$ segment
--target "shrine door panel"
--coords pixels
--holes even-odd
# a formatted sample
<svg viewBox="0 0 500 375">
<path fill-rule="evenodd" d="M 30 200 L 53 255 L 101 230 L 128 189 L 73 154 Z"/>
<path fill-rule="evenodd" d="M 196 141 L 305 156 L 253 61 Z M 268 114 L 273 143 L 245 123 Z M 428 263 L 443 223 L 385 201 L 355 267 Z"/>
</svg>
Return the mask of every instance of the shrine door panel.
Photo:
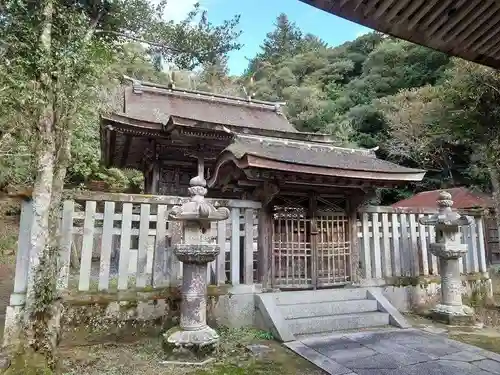
<svg viewBox="0 0 500 375">
<path fill-rule="evenodd" d="M 307 214 L 308 210 L 305 206 L 308 202 L 308 198 L 291 201 L 287 201 L 282 206 L 275 206 L 272 237 L 272 287 L 283 289 L 291 289 L 333 287 L 347 284 L 351 282 L 351 248 L 349 220 L 341 206 L 322 206 L 323 211 L 318 211 L 312 216 Z M 318 198 L 318 204 L 322 202 Z"/>
<path fill-rule="evenodd" d="M 301 201 L 296 201 L 291 204 L 280 206 L 275 206 L 273 216 L 274 216 L 272 238 L 272 283 L 273 287 L 287 289 L 294 289 L 309 288 L 313 287 L 313 262 L 310 231 L 311 220 L 306 215 L 307 209 L 300 206 Z"/>
<path fill-rule="evenodd" d="M 351 282 L 351 248 L 349 218 L 343 212 L 328 212 L 320 213 L 316 218 L 316 227 L 317 231 L 315 244 L 316 264 L 316 281 L 318 287 L 324 287 L 342 285 Z"/>
</svg>

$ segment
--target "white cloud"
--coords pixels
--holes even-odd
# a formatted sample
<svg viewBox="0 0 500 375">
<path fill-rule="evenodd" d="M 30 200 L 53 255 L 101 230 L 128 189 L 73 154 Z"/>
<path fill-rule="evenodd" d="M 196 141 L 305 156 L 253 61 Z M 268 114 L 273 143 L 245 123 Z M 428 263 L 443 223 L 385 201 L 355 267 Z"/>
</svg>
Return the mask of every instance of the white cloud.
<svg viewBox="0 0 500 375">
<path fill-rule="evenodd" d="M 373 30 L 366 28 L 361 29 L 356 35 L 356 38 L 358 38 L 373 31 Z"/>
<path fill-rule="evenodd" d="M 187 15 L 193 8 L 195 4 L 199 2 L 202 8 L 205 8 L 206 1 L 194 0 L 168 0 L 165 10 L 165 17 L 167 20 L 171 20 L 175 22 L 179 22 L 185 19 Z M 161 1 L 157 0 L 151 0 L 152 3 L 158 4 Z"/>
</svg>

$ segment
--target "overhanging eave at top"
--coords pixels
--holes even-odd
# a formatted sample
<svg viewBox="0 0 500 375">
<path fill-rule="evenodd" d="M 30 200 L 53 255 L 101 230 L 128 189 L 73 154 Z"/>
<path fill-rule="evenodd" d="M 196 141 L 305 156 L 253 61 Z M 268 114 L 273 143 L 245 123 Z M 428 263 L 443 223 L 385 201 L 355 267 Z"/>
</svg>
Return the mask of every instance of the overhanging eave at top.
<svg viewBox="0 0 500 375">
<path fill-rule="evenodd" d="M 381 32 L 458 57 L 498 69 L 500 68 L 500 1 L 490 0 L 365 0 L 299 0 L 319 9 Z"/>
</svg>

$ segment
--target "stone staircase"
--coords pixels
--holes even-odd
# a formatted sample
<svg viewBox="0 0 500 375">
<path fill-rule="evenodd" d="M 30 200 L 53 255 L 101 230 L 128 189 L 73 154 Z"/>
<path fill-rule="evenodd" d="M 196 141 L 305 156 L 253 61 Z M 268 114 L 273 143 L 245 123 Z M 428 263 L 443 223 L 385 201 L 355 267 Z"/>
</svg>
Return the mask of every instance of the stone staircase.
<svg viewBox="0 0 500 375">
<path fill-rule="evenodd" d="M 272 331 L 276 338 L 284 342 L 293 341 L 304 336 L 329 334 L 340 331 L 384 327 L 390 325 L 402 328 L 411 327 L 399 312 L 389 302 L 378 288 L 349 288 L 347 289 L 331 289 L 308 291 L 299 291 L 268 293 L 264 293 L 256 295 L 257 314 L 264 326 Z"/>
</svg>

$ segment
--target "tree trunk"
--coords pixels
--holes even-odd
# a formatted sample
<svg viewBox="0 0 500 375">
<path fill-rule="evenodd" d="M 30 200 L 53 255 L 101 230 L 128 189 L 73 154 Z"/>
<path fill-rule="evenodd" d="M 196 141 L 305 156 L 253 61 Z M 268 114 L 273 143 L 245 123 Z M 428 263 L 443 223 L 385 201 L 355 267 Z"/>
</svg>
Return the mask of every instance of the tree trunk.
<svg viewBox="0 0 500 375">
<path fill-rule="evenodd" d="M 35 160 L 37 173 L 33 190 L 33 219 L 31 231 L 31 244 L 30 263 L 25 314 L 25 347 L 41 354 L 45 357 L 48 366 L 54 367 L 56 362 L 55 352 L 58 315 L 54 314 L 55 284 L 57 278 L 54 272 L 56 268 L 54 263 L 57 259 L 50 236 L 51 218 L 55 155 L 54 120 L 54 107 L 53 84 L 51 75 L 52 23 L 54 12 L 53 0 L 46 0 L 43 9 L 44 22 L 40 42 L 40 49 L 44 57 L 45 70 L 40 77 L 39 88 L 45 99 L 38 124 L 37 135 L 37 146 L 35 150 Z"/>
</svg>

